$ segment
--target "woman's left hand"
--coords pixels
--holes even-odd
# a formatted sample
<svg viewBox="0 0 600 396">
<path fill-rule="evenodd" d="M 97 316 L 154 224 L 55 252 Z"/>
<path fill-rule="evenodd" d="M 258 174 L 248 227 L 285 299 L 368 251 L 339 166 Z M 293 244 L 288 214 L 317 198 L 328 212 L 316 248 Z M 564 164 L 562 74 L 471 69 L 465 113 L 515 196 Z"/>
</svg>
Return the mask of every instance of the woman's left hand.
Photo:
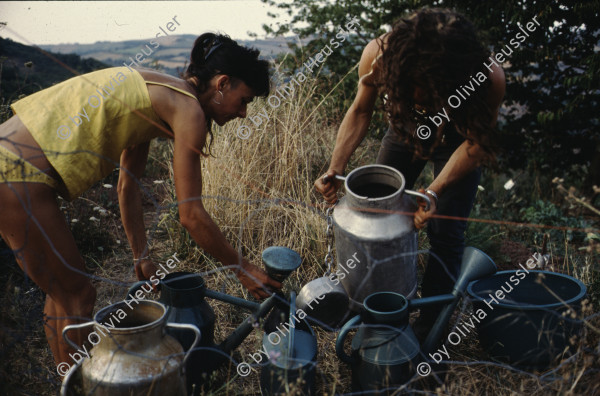
<svg viewBox="0 0 600 396">
<path fill-rule="evenodd" d="M 414 219 L 414 225 L 416 229 L 421 229 L 425 227 L 429 219 L 433 216 L 437 209 L 436 204 L 436 200 L 432 197 L 430 197 L 430 206 L 429 210 L 425 211 L 426 205 L 426 201 L 421 198 L 417 198 L 417 202 L 419 206 L 417 211 L 415 212 Z M 418 192 L 425 194 L 425 190 L 421 188 Z"/>
</svg>

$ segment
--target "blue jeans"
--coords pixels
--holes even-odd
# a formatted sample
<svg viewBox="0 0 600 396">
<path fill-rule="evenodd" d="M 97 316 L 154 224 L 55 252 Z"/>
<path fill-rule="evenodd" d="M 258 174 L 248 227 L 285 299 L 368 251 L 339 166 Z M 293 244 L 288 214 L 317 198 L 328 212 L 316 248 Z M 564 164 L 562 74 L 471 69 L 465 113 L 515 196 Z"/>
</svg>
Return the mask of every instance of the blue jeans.
<svg viewBox="0 0 600 396">
<path fill-rule="evenodd" d="M 462 256 L 465 246 L 465 233 L 467 225 L 466 221 L 435 218 L 428 221 L 427 233 L 430 241 L 431 247 L 426 270 L 424 275 L 421 292 L 423 297 L 447 293 L 451 291 L 460 270 Z M 420 159 L 413 160 L 414 149 L 409 145 L 402 143 L 399 139 L 397 133 L 390 128 L 383 139 L 376 163 L 391 166 L 400 171 L 405 176 L 407 189 L 412 189 L 417 178 L 422 171 L 427 161 Z M 477 168 L 449 187 L 439 195 L 439 200 L 436 214 L 467 218 L 472 208 L 481 174 L 481 169 Z M 447 134 L 446 144 L 436 148 L 430 157 L 434 167 L 434 174 L 436 178 L 454 151 L 465 140 L 459 135 L 453 131 Z M 438 261 L 436 254 L 442 262 Z"/>
</svg>

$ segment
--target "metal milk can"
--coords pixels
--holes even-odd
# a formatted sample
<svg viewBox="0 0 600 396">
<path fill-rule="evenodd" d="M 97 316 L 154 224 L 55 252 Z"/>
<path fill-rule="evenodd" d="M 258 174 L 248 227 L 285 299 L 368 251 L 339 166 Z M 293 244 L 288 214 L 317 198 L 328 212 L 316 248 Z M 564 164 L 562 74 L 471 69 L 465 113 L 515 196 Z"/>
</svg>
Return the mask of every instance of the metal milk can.
<svg viewBox="0 0 600 396">
<path fill-rule="evenodd" d="M 414 366 L 420 358 L 419 354 L 420 350 L 418 341 L 408 322 L 408 314 L 409 302 L 404 296 L 391 292 L 379 292 L 368 296 L 364 301 L 364 307 L 361 315 L 355 316 L 342 327 L 336 342 L 336 352 L 341 360 L 351 365 L 352 369 L 352 391 L 381 390 L 403 384 L 411 377 L 414 371 Z M 350 330 L 359 326 L 358 330 L 352 341 L 352 352 L 351 357 L 344 352 L 344 341 Z"/>
<path fill-rule="evenodd" d="M 165 333 L 166 327 L 192 330 L 196 334 L 191 348 L 196 346 L 200 338 L 200 331 L 193 325 L 167 323 L 167 309 L 163 304 L 152 301 L 129 301 L 113 304 L 100 310 L 94 317 L 94 321 L 80 324 L 66 326 L 63 331 L 63 337 L 75 349 L 82 348 L 70 340 L 67 335 L 68 330 L 94 325 L 94 330 L 87 339 L 95 345 L 90 352 L 90 357 L 82 362 L 83 391 L 87 394 L 92 394 L 96 396 L 116 396 L 147 395 L 156 396 L 169 395 L 186 396 L 186 392 L 184 367 L 190 352 L 185 354 L 179 342 Z"/>
<path fill-rule="evenodd" d="M 388 291 L 399 293 L 409 298 L 413 297 L 417 289 L 416 262 L 417 234 L 413 226 L 413 218 L 410 214 L 415 211 L 416 206 L 404 193 L 424 198 L 429 209 L 429 198 L 424 194 L 405 189 L 405 178 L 397 169 L 383 165 L 368 165 L 355 169 L 345 177 L 335 176 L 345 181 L 346 194 L 333 211 L 335 242 L 338 264 L 336 273 L 350 298 L 350 310 L 358 311 L 366 297 L 375 292 Z"/>
<path fill-rule="evenodd" d="M 166 276 L 161 282 L 161 292 L 159 301 L 168 307 L 167 318 L 169 324 L 176 323 L 187 323 L 192 324 L 200 329 L 202 336 L 197 348 L 191 352 L 186 364 L 186 372 L 188 393 L 196 395 L 202 393 L 212 372 L 230 360 L 226 359 L 230 353 L 241 344 L 254 328 L 252 323 L 268 314 L 276 301 L 277 296 L 272 296 L 260 304 L 208 289 L 202 277 L 198 274 L 187 272 L 175 272 Z M 213 310 L 205 298 L 216 299 L 254 312 L 245 320 L 224 340 L 219 344 L 214 343 L 214 331 L 215 315 Z M 178 329 L 169 328 L 166 332 L 180 342 L 186 352 L 196 343 L 192 337 Z M 148 281 L 138 281 L 127 292 L 130 298 L 144 291 L 142 287 Z M 279 267 L 285 267 L 285 258 L 278 256 Z M 287 248 L 277 247 L 276 252 Z"/>
<path fill-rule="evenodd" d="M 464 252 L 459 276 L 451 293 L 410 300 L 399 294 L 392 292 L 380 292 L 370 295 L 365 299 L 361 313 L 348 321 L 341 329 L 335 344 L 336 353 L 341 360 L 351 365 L 352 371 L 352 390 L 361 394 L 398 394 L 398 387 L 413 379 L 415 370 L 419 373 L 419 364 L 429 356 L 438 346 L 451 317 L 466 289 L 469 282 L 495 274 L 497 268 L 492 259 L 483 252 L 473 247 L 467 247 Z M 417 339 L 409 324 L 409 311 L 434 305 L 444 306 L 421 348 Z M 357 326 L 358 330 L 352 340 L 352 352 L 349 356 L 344 350 L 344 342 L 350 331 Z"/>
<path fill-rule="evenodd" d="M 266 325 L 263 337 L 263 350 L 269 361 L 261 367 L 260 381 L 261 387 L 261 395 L 266 396 L 293 395 L 316 395 L 316 385 L 315 381 L 317 361 L 317 339 L 312 329 L 305 319 L 299 319 L 296 307 L 296 294 L 292 291 L 290 295 L 290 304 L 289 313 L 285 321 L 276 326 L 277 331 L 267 332 Z"/>
</svg>

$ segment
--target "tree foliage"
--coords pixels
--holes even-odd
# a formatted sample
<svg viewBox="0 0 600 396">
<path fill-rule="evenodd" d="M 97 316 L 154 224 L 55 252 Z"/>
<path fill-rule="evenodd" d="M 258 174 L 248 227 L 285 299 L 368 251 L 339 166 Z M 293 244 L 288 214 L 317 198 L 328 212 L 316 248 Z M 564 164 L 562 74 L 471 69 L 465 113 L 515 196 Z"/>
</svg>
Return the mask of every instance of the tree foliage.
<svg viewBox="0 0 600 396">
<path fill-rule="evenodd" d="M 360 29 L 342 49 L 328 58 L 326 65 L 331 74 L 324 84 L 334 84 L 358 62 L 363 48 L 372 39 L 389 30 L 392 23 L 400 17 L 421 7 L 443 7 L 455 9 L 468 17 L 477 26 L 482 41 L 493 51 L 498 51 L 510 42 L 526 23 L 534 17 L 541 24 L 503 64 L 507 80 L 507 89 L 498 127 L 505 136 L 501 164 L 509 168 L 566 169 L 574 164 L 590 167 L 592 181 L 600 186 L 600 139 L 598 109 L 600 94 L 600 59 L 598 38 L 600 34 L 600 1 L 540 0 L 498 0 L 491 2 L 476 0 L 417 1 L 395 0 L 351 0 L 331 1 L 287 0 L 281 1 L 261 0 L 279 8 L 282 13 L 272 16 L 280 20 L 287 14 L 287 22 L 263 26 L 267 33 L 282 35 L 292 33 L 309 40 L 305 46 L 291 45 L 296 55 L 296 65 L 301 64 L 302 57 L 320 49 L 335 34 L 336 30 L 347 18 L 355 16 L 360 19 Z M 354 76 L 342 85 L 340 106 L 348 107 L 358 79 Z"/>
</svg>

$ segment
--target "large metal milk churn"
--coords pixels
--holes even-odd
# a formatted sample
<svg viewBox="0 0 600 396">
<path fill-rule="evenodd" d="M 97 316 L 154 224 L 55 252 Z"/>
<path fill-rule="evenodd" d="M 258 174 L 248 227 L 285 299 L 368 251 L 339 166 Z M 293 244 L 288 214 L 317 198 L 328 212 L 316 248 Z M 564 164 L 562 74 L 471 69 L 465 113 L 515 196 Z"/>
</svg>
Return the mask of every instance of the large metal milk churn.
<svg viewBox="0 0 600 396">
<path fill-rule="evenodd" d="M 195 335 L 191 347 L 195 348 L 200 338 L 200 332 L 197 327 L 189 324 L 181 324 L 167 323 L 167 307 L 157 302 L 144 300 L 133 303 L 125 301 L 108 306 L 99 311 L 91 322 L 66 326 L 63 331 L 63 337 L 74 348 L 80 348 L 67 337 L 68 330 L 78 329 L 93 325 L 95 343 L 88 337 L 95 346 L 89 351 L 90 359 L 84 359 L 81 368 L 82 386 L 84 393 L 99 396 L 127 396 L 136 395 L 159 396 L 166 395 L 183 396 L 187 395 L 185 384 L 185 372 L 184 368 L 190 353 L 185 353 L 179 342 L 172 337 L 166 334 L 166 328 L 190 329 Z M 67 394 L 68 387 L 63 386 L 63 394 Z"/>
<path fill-rule="evenodd" d="M 409 214 L 415 211 L 416 206 L 406 194 L 421 196 L 429 204 L 429 199 L 426 195 L 405 189 L 405 180 L 403 175 L 394 168 L 383 165 L 368 165 L 352 170 L 345 179 L 346 194 L 334 209 L 333 216 L 335 242 L 338 264 L 336 273 L 350 298 L 350 310 L 358 311 L 366 297 L 375 292 L 386 291 L 395 292 L 411 298 L 415 294 L 417 287 L 416 266 L 417 234 L 413 226 L 413 217 Z"/>
</svg>

